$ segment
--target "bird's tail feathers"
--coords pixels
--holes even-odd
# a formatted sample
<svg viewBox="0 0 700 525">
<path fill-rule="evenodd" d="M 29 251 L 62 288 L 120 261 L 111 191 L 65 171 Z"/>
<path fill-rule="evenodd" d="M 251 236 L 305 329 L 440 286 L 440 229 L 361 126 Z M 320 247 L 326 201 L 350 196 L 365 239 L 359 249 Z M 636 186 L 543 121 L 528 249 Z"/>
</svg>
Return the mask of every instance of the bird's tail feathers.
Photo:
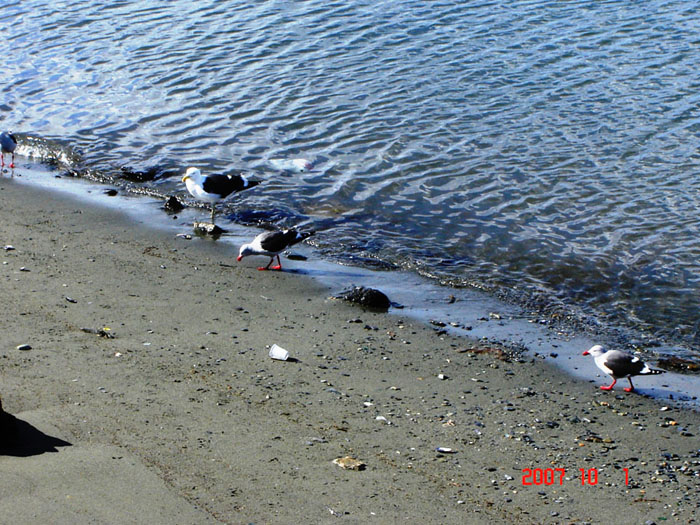
<svg viewBox="0 0 700 525">
<path fill-rule="evenodd" d="M 291 228 L 285 231 L 286 236 L 288 240 L 288 247 L 301 242 L 312 236 L 316 232 L 313 230 L 299 231 L 295 228 Z M 290 239 L 288 234 L 293 234 L 293 237 Z"/>
<path fill-rule="evenodd" d="M 294 242 L 300 242 L 305 240 L 315 234 L 315 230 L 309 230 L 307 231 L 301 232 L 297 232 L 296 241 Z"/>
<path fill-rule="evenodd" d="M 649 368 L 648 366 L 640 372 L 640 375 L 653 375 L 665 373 L 666 371 L 661 369 L 657 369 Z"/>
</svg>

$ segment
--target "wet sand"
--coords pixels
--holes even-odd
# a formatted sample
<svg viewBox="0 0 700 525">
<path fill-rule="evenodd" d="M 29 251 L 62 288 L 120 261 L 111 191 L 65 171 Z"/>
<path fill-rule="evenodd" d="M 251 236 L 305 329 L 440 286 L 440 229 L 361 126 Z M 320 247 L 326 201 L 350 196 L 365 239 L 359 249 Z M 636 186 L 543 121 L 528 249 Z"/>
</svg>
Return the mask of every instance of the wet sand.
<svg viewBox="0 0 700 525">
<path fill-rule="evenodd" d="M 237 263 L 230 246 L 214 242 L 190 241 L 139 225 L 125 216 L 21 184 L 5 176 L 0 181 L 0 246 L 12 245 L 14 250 L 0 250 L 3 314 L 0 336 L 0 392 L 3 408 L 18 419 L 2 419 L 2 434 L 12 441 L 0 448 L 0 521 L 72 523 L 234 523 L 644 523 L 648 520 L 685 523 L 698 521 L 700 497 L 700 415 L 633 394 L 599 391 L 600 380 L 591 361 L 591 382 L 572 380 L 538 359 L 512 360 L 491 348 L 481 352 L 479 342 L 445 335 L 394 314 L 374 313 L 328 298 L 334 292 L 295 272 L 257 272 L 261 258 Z M 293 361 L 271 361 L 265 348 L 274 342 L 290 351 Z M 331 461 L 349 455 L 365 463 L 364 470 L 344 470 Z M 304 262 L 282 260 L 286 269 L 304 268 Z"/>
</svg>

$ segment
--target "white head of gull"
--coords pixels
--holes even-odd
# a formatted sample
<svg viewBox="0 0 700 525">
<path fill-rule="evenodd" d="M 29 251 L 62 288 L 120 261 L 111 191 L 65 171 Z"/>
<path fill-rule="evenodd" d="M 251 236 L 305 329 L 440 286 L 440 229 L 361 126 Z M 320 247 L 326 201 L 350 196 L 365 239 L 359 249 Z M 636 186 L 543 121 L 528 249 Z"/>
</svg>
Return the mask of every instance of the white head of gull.
<svg viewBox="0 0 700 525">
<path fill-rule="evenodd" d="M 216 203 L 220 202 L 230 195 L 258 185 L 259 181 L 251 181 L 242 175 L 225 175 L 221 174 L 203 175 L 198 168 L 189 167 L 181 180 L 185 183 L 188 191 L 194 198 L 200 201 L 210 203 L 212 208 L 211 213 L 211 217 L 212 225 L 214 222 Z"/>
<path fill-rule="evenodd" d="M 598 368 L 613 378 L 613 382 L 609 385 L 599 387 L 603 390 L 611 390 L 616 383 L 617 379 L 625 377 L 628 379 L 630 386 L 623 389 L 628 392 L 635 391 L 631 376 L 657 374 L 663 373 L 666 371 L 651 368 L 637 357 L 627 353 L 617 350 L 606 350 L 602 345 L 595 345 L 582 354 L 594 356 L 594 362 Z"/>
<path fill-rule="evenodd" d="M 264 232 L 255 237 L 252 242 L 241 246 L 237 260 L 240 262 L 244 257 L 252 255 L 262 255 L 271 257 L 267 267 L 259 267 L 258 270 L 280 270 L 282 269 L 279 253 L 313 235 L 314 231 L 304 232 L 300 232 L 293 228 L 280 231 Z M 270 267 L 276 256 L 278 265 Z"/>
</svg>

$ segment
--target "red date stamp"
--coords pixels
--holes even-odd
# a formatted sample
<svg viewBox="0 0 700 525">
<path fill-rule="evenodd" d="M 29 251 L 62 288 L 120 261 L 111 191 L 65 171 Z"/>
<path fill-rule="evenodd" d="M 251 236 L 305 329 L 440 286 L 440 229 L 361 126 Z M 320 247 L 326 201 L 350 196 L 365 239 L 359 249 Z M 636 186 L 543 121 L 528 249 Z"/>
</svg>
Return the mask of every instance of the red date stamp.
<svg viewBox="0 0 700 525">
<path fill-rule="evenodd" d="M 562 468 L 547 468 L 543 469 L 539 468 L 523 468 L 522 485 L 526 486 L 533 485 L 563 485 L 566 474 L 566 469 Z M 598 470 L 594 468 L 585 469 L 579 468 L 581 485 L 596 485 L 598 482 Z M 625 476 L 625 485 L 629 485 L 629 468 L 623 468 Z"/>
</svg>

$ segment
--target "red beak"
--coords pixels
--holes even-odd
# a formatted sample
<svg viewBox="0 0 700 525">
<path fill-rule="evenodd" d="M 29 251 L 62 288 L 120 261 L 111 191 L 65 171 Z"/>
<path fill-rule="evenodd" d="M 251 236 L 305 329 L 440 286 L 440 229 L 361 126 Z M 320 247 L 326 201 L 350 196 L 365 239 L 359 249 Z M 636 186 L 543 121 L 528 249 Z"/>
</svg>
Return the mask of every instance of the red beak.
<svg viewBox="0 0 700 525">
<path fill-rule="evenodd" d="M 584 351 L 582 355 L 589 355 L 589 353 L 587 349 L 586 351 Z"/>
<path fill-rule="evenodd" d="M 242 260 L 242 256 L 238 256 L 237 259 L 238 263 L 239 262 Z"/>
</svg>

